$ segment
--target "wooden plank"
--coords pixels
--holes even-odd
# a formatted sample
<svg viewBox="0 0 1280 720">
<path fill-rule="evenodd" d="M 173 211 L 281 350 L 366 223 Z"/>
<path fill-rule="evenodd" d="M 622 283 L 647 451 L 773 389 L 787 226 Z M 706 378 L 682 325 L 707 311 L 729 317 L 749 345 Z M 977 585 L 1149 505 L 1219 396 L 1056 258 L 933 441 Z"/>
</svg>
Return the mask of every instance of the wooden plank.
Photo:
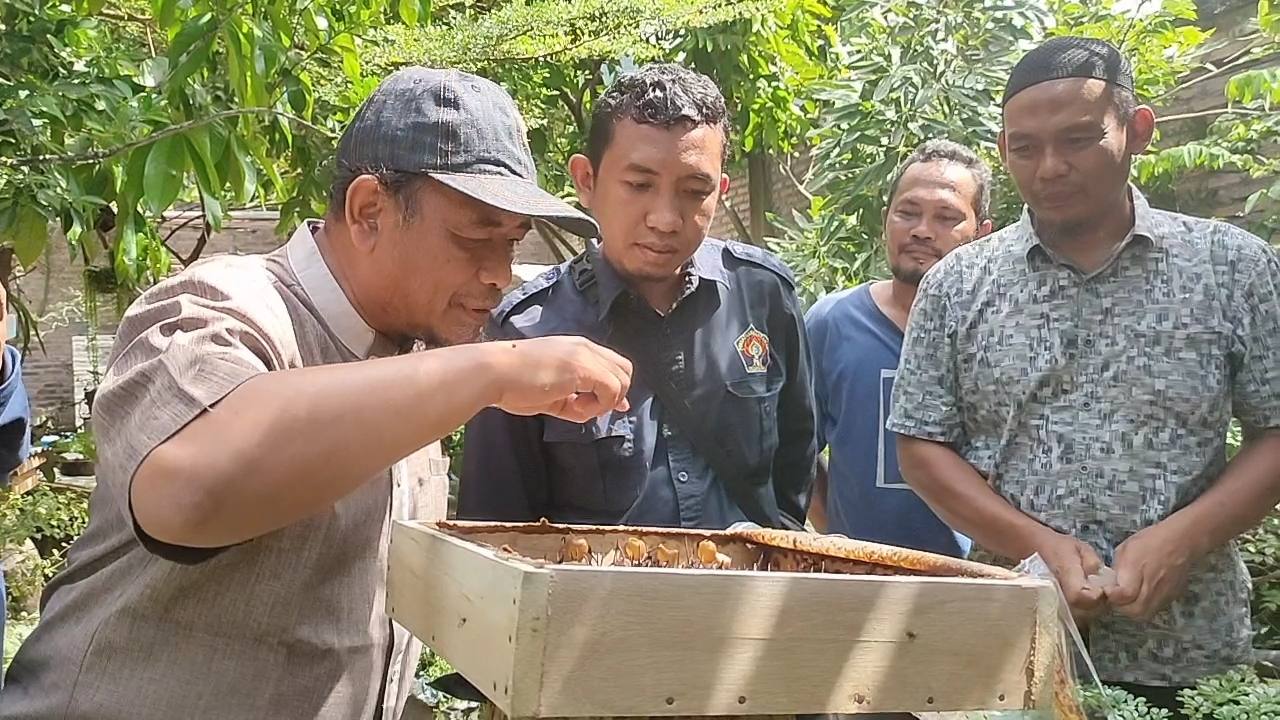
<svg viewBox="0 0 1280 720">
<path fill-rule="evenodd" d="M 1055 603 L 1052 585 L 1044 581 L 826 575 L 770 572 L 598 568 L 559 566 L 552 571 L 545 654 L 538 716 L 645 716 L 942 711 L 1021 709 L 1042 704 L 1043 671 L 1034 660 L 1042 611 Z"/>
<path fill-rule="evenodd" d="M 511 720 L 497 708 L 489 703 L 482 703 L 478 711 L 477 720 Z M 721 716 L 714 720 L 794 720 L 796 715 L 788 714 L 786 715 L 763 715 Z M 649 716 L 630 717 L 586 716 L 572 719 L 576 720 L 645 720 Z M 662 720 L 706 720 L 701 716 L 664 716 Z M 402 716 L 401 720 L 410 720 Z"/>
<path fill-rule="evenodd" d="M 544 636 L 547 571 L 498 557 L 494 553 L 418 523 L 396 521 L 393 525 L 389 553 L 388 614 L 439 654 L 508 715 L 521 716 L 533 715 L 541 678 L 538 671 Z"/>
</svg>

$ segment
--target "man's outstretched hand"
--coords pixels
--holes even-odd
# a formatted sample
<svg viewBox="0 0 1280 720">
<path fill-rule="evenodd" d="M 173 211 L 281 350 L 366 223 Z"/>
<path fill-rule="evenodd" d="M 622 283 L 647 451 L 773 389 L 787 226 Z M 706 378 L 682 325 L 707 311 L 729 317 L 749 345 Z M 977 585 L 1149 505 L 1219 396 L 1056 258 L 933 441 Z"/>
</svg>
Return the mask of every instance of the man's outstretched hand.
<svg viewBox="0 0 1280 720">
<path fill-rule="evenodd" d="M 494 405 L 507 412 L 519 415 L 547 414 L 573 422 L 583 422 L 614 410 L 624 411 L 629 409 L 627 397 L 633 369 L 630 361 L 611 350 L 577 336 L 552 336 L 534 339 L 493 343 L 499 395 Z"/>
</svg>

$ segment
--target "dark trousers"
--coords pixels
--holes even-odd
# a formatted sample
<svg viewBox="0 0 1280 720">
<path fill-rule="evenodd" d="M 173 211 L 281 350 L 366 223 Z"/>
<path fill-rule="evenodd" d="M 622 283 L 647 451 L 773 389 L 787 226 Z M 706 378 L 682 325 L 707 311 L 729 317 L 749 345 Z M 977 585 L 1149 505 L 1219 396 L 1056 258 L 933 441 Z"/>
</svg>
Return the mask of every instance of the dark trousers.
<svg viewBox="0 0 1280 720">
<path fill-rule="evenodd" d="M 1173 720 L 1187 720 L 1187 716 L 1181 711 L 1181 704 L 1178 698 L 1178 693 L 1185 688 L 1140 685 L 1128 683 L 1112 682 L 1107 684 L 1123 690 L 1136 697 L 1143 698 L 1153 707 L 1168 710 Z"/>
</svg>

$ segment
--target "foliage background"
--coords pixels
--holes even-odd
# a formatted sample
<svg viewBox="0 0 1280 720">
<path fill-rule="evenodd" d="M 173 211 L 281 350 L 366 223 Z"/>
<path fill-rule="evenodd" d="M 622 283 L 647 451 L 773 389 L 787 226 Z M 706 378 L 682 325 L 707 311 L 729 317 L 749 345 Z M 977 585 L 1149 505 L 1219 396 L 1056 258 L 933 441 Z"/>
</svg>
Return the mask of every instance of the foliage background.
<svg viewBox="0 0 1280 720">
<path fill-rule="evenodd" d="M 1003 79 L 1021 51 L 1042 37 L 1068 31 L 1110 38 L 1135 56 L 1141 96 L 1157 102 L 1175 99 L 1179 88 L 1215 75 L 1228 77 L 1225 111 L 1193 119 L 1166 112 L 1155 151 L 1137 160 L 1134 178 L 1156 201 L 1172 207 L 1179 184 L 1208 170 L 1238 170 L 1270 181 L 1245 210 L 1270 206 L 1253 228 L 1269 237 L 1279 225 L 1280 70 L 1248 68 L 1249 61 L 1280 52 L 1280 16 L 1272 0 L 1259 0 L 1248 49 L 1222 65 L 1205 65 L 1204 52 L 1213 39 L 1187 0 L 606 0 L 6 0 L 0 10 L 0 281 L 33 268 L 48 252 L 66 253 L 86 268 L 86 285 L 126 299 L 192 256 L 181 256 L 158 230 L 165 211 L 195 208 L 205 236 L 221 227 L 230 209 L 278 206 L 284 230 L 323 208 L 333 142 L 357 105 L 386 73 L 409 62 L 454 66 L 488 75 L 510 89 L 526 116 L 544 187 L 568 196 L 565 159 L 582 144 L 593 100 L 617 74 L 643 61 L 670 60 L 691 64 L 719 81 L 735 113 L 734 169 L 770 170 L 796 185 L 809 206 L 775 219 L 768 243 L 798 270 L 806 299 L 884 274 L 878 241 L 885 180 L 900 159 L 925 137 L 943 136 L 972 145 L 993 161 Z M 1254 578 L 1259 645 L 1280 650 L 1280 520 L 1274 517 L 1242 542 Z M 76 533 L 87 510 L 74 498 L 36 494 L 0 501 L 0 526 L 12 539 Z M 1242 675 L 1201 690 L 1223 706 L 1256 682 Z M 997 221 L 1010 221 L 1019 206 L 1006 178 L 999 178 Z M 18 293 L 12 293 L 24 318 L 24 342 L 39 332 Z M 33 588 L 57 558 L 51 556 L 28 578 Z M 1218 709 L 1214 717 L 1253 717 L 1245 711 Z M 440 672 L 442 664 L 427 656 L 423 672 Z"/>
</svg>

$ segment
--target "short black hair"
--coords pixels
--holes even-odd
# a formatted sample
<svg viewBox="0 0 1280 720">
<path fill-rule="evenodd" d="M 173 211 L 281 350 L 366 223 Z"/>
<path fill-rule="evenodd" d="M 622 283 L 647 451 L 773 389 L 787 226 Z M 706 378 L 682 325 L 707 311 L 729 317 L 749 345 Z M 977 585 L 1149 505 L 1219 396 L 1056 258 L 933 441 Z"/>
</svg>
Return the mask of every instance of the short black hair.
<svg viewBox="0 0 1280 720">
<path fill-rule="evenodd" d="M 1127 88 L 1110 85 L 1112 104 L 1120 120 L 1127 125 L 1133 118 L 1140 103 L 1135 92 Z"/>
<path fill-rule="evenodd" d="M 979 222 L 990 218 L 992 174 L 986 163 L 971 149 L 949 140 L 941 139 L 931 139 L 918 146 L 896 169 L 890 184 L 887 205 L 892 205 L 902 178 L 913 165 L 931 162 L 950 162 L 961 166 L 970 172 L 975 181 L 976 186 L 973 209 Z"/>
<path fill-rule="evenodd" d="M 680 122 L 696 127 L 704 125 L 719 127 L 723 137 L 723 161 L 728 159 L 730 129 L 726 101 L 714 82 L 707 76 L 679 65 L 670 63 L 653 63 L 620 77 L 594 102 L 587 142 L 586 154 L 594 169 L 598 168 L 605 151 L 611 141 L 615 124 L 621 120 L 669 128 Z"/>
<path fill-rule="evenodd" d="M 342 217 L 345 211 L 346 198 L 351 184 L 361 175 L 372 175 L 383 189 L 394 197 L 400 205 L 403 222 L 407 223 L 413 220 L 417 211 L 417 197 L 420 190 L 431 178 L 426 174 L 392 170 L 381 167 L 351 167 L 339 162 L 330 190 L 329 212 L 336 217 Z"/>
</svg>

